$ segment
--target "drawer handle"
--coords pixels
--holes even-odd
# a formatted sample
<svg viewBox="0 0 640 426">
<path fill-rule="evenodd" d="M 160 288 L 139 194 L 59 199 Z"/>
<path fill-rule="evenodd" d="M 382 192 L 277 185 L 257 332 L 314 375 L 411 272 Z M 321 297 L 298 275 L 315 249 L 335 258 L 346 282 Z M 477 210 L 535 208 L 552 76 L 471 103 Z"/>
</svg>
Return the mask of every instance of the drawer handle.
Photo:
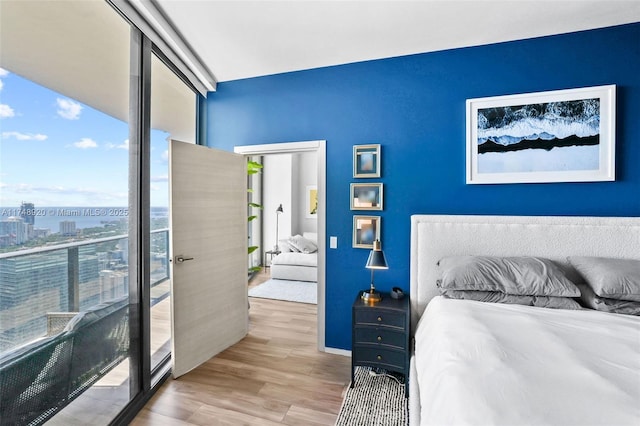
<svg viewBox="0 0 640 426">
<path fill-rule="evenodd" d="M 382 337 L 380 336 L 378 336 L 377 339 L 380 343 L 382 341 Z"/>
<path fill-rule="evenodd" d="M 378 361 L 382 360 L 382 356 L 381 355 L 377 355 L 377 360 L 380 360 Z"/>
<path fill-rule="evenodd" d="M 380 316 L 377 317 L 378 322 L 382 322 L 382 317 Z"/>
</svg>

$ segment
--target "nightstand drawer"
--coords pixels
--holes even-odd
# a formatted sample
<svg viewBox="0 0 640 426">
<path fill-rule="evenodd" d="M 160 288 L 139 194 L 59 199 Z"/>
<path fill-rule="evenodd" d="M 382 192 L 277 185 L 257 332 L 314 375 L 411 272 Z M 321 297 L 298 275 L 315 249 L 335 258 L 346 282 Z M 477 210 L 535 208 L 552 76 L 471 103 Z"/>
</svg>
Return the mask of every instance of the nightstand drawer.
<svg viewBox="0 0 640 426">
<path fill-rule="evenodd" d="M 363 309 L 361 310 L 356 310 L 355 315 L 355 324 L 372 325 L 395 327 L 403 329 L 405 328 L 405 314 L 400 312 L 385 311 L 380 309 L 374 310 Z"/>
<path fill-rule="evenodd" d="M 407 336 L 405 332 L 399 331 L 394 331 L 382 328 L 362 327 L 355 327 L 355 344 L 373 344 L 391 346 L 401 349 L 405 349 L 407 342 Z"/>
<path fill-rule="evenodd" d="M 356 346 L 357 350 L 352 352 L 353 359 L 356 364 L 360 363 L 375 364 L 393 367 L 400 369 L 404 369 L 406 363 L 405 358 L 407 353 L 386 349 L 360 346 Z"/>
</svg>

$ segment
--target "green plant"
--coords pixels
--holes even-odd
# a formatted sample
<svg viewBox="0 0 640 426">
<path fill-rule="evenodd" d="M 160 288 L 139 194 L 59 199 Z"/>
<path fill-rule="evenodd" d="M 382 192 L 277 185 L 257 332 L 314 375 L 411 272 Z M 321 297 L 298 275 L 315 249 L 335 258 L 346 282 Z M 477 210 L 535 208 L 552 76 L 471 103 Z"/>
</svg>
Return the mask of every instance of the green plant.
<svg viewBox="0 0 640 426">
<path fill-rule="evenodd" d="M 264 166 L 249 159 L 247 161 L 247 172 L 249 176 L 256 174 L 261 172 Z M 255 203 L 249 200 L 248 204 L 250 213 L 248 217 L 248 223 L 254 220 L 259 216 L 252 214 L 252 209 L 262 209 L 263 207 L 261 204 Z M 259 249 L 259 246 L 248 246 L 248 255 L 250 255 L 254 252 Z M 256 272 L 262 268 L 259 266 L 255 266 L 250 268 L 249 269 L 249 273 Z M 247 191 L 251 194 L 253 191 L 250 187 Z"/>
</svg>

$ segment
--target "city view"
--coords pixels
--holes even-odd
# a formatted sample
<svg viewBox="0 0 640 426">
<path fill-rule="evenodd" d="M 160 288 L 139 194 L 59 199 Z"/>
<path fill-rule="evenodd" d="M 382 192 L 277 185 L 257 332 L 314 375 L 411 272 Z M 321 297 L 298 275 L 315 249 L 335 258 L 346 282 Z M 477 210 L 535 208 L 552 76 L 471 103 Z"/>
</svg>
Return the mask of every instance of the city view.
<svg viewBox="0 0 640 426">
<path fill-rule="evenodd" d="M 37 208 L 33 204 L 24 202 L 19 208 L 0 208 L 0 341 L 0 353 L 60 331 L 61 327 L 52 326 L 52 321 L 57 320 L 60 325 L 60 313 L 68 312 L 67 321 L 76 313 L 103 302 L 127 295 L 129 287 L 128 268 L 128 221 L 126 208 Z M 168 213 L 166 207 L 152 209 L 151 258 L 152 282 L 159 284 L 168 279 Z M 168 296 L 168 288 L 165 284 L 161 293 L 155 295 L 156 302 Z M 40 216 L 40 222 L 34 213 L 45 212 L 49 216 Z M 52 226 L 57 219 L 58 227 Z"/>
<path fill-rule="evenodd" d="M 1 53 L 0 58 L 0 425 L 40 425 L 111 424 L 133 407 L 130 402 L 145 396 L 171 364 L 171 286 L 169 252 L 169 141 L 196 142 L 199 96 L 192 83 L 155 44 L 110 1 L 37 2 L 0 0 Z M 141 225 L 137 216 L 140 210 L 147 216 Z"/>
<path fill-rule="evenodd" d="M 129 294 L 128 264 L 128 127 L 126 123 L 5 70 L 0 69 L 0 304 L 0 354 L 61 331 L 74 313 Z M 167 132 L 152 130 L 152 201 L 155 205 L 151 210 L 151 271 L 153 284 L 160 284 L 168 280 L 168 229 Z M 164 283 L 152 295 L 156 302 L 168 297 L 168 284 Z"/>
</svg>

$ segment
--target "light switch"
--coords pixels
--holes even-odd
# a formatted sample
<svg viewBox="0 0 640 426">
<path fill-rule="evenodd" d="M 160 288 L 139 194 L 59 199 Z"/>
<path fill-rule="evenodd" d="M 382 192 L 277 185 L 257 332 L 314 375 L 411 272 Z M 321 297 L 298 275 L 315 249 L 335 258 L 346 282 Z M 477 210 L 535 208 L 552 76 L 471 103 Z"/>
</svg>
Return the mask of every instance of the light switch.
<svg viewBox="0 0 640 426">
<path fill-rule="evenodd" d="M 338 244 L 337 237 L 338 236 L 330 236 L 330 248 L 335 249 L 336 249 Z"/>
</svg>

